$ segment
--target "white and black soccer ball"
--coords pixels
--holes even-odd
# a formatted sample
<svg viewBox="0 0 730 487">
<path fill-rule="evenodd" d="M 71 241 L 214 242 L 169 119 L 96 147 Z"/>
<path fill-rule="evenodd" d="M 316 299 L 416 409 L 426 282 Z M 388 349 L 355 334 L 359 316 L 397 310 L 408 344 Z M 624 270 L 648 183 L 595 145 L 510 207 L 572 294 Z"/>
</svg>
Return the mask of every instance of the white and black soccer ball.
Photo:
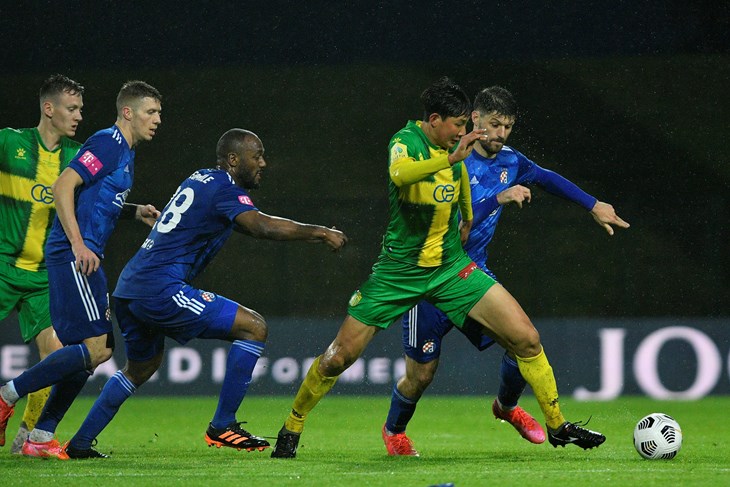
<svg viewBox="0 0 730 487">
<path fill-rule="evenodd" d="M 675 457 L 681 448 L 683 438 L 681 428 L 675 419 L 668 415 L 663 413 L 653 413 L 646 416 L 639 421 L 635 427 L 633 436 L 634 440 L 634 445 L 638 453 L 643 457 L 647 459 L 671 459 Z"/>
</svg>

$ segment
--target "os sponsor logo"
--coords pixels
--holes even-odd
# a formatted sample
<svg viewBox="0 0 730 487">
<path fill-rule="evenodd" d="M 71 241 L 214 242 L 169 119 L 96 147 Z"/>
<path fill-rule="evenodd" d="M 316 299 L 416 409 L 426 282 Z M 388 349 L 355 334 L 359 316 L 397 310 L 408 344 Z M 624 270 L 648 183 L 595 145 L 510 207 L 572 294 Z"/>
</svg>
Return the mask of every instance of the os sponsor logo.
<svg viewBox="0 0 730 487">
<path fill-rule="evenodd" d="M 50 204 L 54 202 L 54 197 L 51 188 L 42 184 L 37 184 L 32 187 L 31 192 L 31 196 L 34 201 L 46 204 Z"/>
<path fill-rule="evenodd" d="M 448 184 L 438 185 L 434 190 L 433 196 L 435 201 L 440 203 L 447 202 L 452 202 L 454 198 L 455 189 L 454 185 Z"/>
</svg>

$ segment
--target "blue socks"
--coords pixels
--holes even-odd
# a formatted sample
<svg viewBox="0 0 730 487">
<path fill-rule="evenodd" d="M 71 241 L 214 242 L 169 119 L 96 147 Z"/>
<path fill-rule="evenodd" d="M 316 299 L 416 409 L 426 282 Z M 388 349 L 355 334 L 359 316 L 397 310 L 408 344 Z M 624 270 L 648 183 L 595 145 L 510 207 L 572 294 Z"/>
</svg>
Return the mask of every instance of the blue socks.
<svg viewBox="0 0 730 487">
<path fill-rule="evenodd" d="M 405 397 L 397 390 L 397 382 L 393 388 L 391 404 L 386 421 L 385 426 L 388 431 L 395 434 L 404 432 L 408 424 L 415 412 L 417 404 L 417 400 L 413 400 Z"/>
<path fill-rule="evenodd" d="M 92 443 L 106 426 L 108 425 L 116 414 L 123 403 L 128 398 L 136 391 L 136 386 L 119 370 L 106 383 L 101 393 L 95 402 L 75 436 L 70 440 L 70 446 L 75 449 L 82 450 L 87 450 L 92 447 Z"/>
<path fill-rule="evenodd" d="M 36 425 L 35 429 L 48 432 L 55 432 L 57 426 L 64 416 L 67 411 L 86 383 L 91 374 L 88 370 L 81 370 L 65 378 L 61 381 L 53 385 L 50 396 Z"/>
<path fill-rule="evenodd" d="M 218 406 L 211 424 L 213 428 L 220 429 L 225 428 L 236 421 L 236 413 L 241 404 L 249 386 L 254 368 L 264 349 L 264 342 L 245 340 L 237 340 L 232 343 L 227 359 L 226 372 L 221 391 Z"/>
<path fill-rule="evenodd" d="M 52 353 L 43 360 L 14 379 L 13 384 L 19 397 L 23 397 L 30 393 L 58 383 L 67 378 L 79 372 L 85 372 L 91 369 L 91 362 L 89 353 L 86 345 L 82 344 L 66 346 Z M 88 379 L 88 372 L 85 377 Z"/>
<path fill-rule="evenodd" d="M 500 385 L 498 395 L 498 399 L 500 403 L 504 408 L 509 409 L 516 407 L 519 400 L 526 386 L 526 381 L 520 372 L 517 362 L 505 353 L 502 359 L 499 376 L 500 376 Z"/>
</svg>

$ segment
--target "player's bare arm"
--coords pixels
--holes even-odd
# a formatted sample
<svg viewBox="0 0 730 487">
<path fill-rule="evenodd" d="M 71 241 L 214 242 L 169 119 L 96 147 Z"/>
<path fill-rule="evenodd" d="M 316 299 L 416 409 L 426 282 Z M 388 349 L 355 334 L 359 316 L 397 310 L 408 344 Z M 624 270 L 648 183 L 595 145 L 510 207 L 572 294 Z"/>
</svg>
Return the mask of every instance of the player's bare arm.
<svg viewBox="0 0 730 487">
<path fill-rule="evenodd" d="M 501 205 L 505 205 L 514 202 L 521 208 L 525 200 L 528 204 L 531 200 L 531 193 L 530 189 L 521 185 L 515 185 L 497 194 L 497 202 Z"/>
<path fill-rule="evenodd" d="M 75 202 L 74 197 L 76 188 L 82 185 L 83 181 L 80 175 L 72 169 L 66 168 L 52 186 L 56 208 L 57 215 L 72 247 L 72 251 L 76 259 L 75 264 L 76 270 L 88 276 L 99 268 L 100 260 L 98 256 L 85 245 L 75 215 Z"/>
<path fill-rule="evenodd" d="M 462 137 L 461 138 L 455 150 L 449 154 L 448 159 L 450 164 L 453 165 L 465 159 L 471 152 L 475 144 L 478 140 L 487 141 L 488 137 L 486 133 L 486 129 L 476 129 Z"/>
<path fill-rule="evenodd" d="M 235 220 L 236 224 L 236 230 L 256 238 L 274 240 L 302 240 L 315 243 L 324 242 L 335 252 L 344 246 L 348 240 L 345 234 L 334 228 L 328 228 L 323 226 L 300 223 L 289 219 L 269 215 L 256 211 L 247 211 L 238 215 Z"/>
<path fill-rule="evenodd" d="M 596 222 L 606 230 L 608 234 L 612 236 L 614 233 L 613 225 L 619 228 L 623 228 L 625 229 L 630 227 L 629 223 L 620 218 L 616 213 L 612 205 L 598 200 L 591 211 L 591 214 Z"/>
</svg>

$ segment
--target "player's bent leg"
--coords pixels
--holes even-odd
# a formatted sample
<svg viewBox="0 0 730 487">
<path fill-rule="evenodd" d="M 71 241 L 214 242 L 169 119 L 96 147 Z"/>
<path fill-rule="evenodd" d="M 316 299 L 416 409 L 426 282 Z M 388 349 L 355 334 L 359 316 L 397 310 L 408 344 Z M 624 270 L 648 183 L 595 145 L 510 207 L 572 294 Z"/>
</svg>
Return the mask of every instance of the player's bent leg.
<svg viewBox="0 0 730 487">
<path fill-rule="evenodd" d="M 520 372 L 516 360 L 505 351 L 502 358 L 499 375 L 500 379 L 499 393 L 492 405 L 492 413 L 496 418 L 512 425 L 524 439 L 539 445 L 545 441 L 545 433 L 541 426 L 534 418 L 517 404 L 526 386 L 526 382 Z"/>
<path fill-rule="evenodd" d="M 545 440 L 545 433 L 541 426 L 532 416 L 519 406 L 515 406 L 510 409 L 503 408 L 500 404 L 498 399 L 495 399 L 492 405 L 492 411 L 496 419 L 507 422 L 513 426 L 522 437 L 534 444 L 542 444 Z"/>
</svg>

